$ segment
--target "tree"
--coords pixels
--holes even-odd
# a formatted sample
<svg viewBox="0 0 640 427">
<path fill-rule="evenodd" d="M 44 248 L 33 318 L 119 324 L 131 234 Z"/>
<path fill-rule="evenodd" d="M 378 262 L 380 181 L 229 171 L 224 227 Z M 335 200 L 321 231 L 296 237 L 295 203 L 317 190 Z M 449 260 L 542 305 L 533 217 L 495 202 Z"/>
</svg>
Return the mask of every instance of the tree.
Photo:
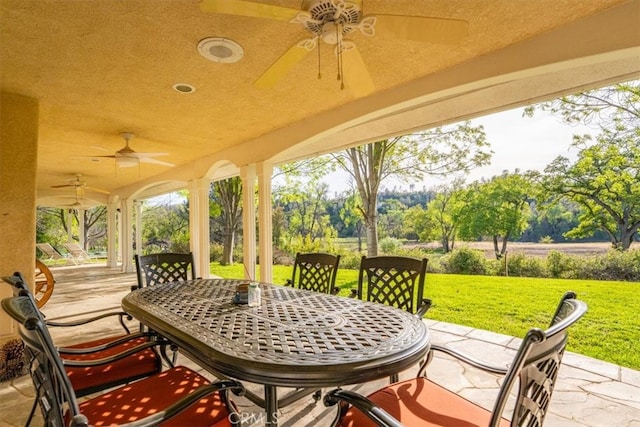
<svg viewBox="0 0 640 427">
<path fill-rule="evenodd" d="M 274 210 L 279 206 L 283 207 L 286 218 L 286 229 L 283 234 L 288 238 L 288 249 L 295 253 L 299 250 L 310 251 L 320 250 L 323 244 L 330 241 L 337 234 L 330 221 L 326 210 L 328 185 L 315 179 L 310 179 L 303 182 L 294 182 L 286 176 L 286 183 L 274 189 Z"/>
<path fill-rule="evenodd" d="M 468 240 L 472 240 L 485 236 L 491 236 L 494 246 L 494 252 L 497 259 L 501 258 L 506 252 L 508 240 L 518 237 L 526 228 L 528 224 L 529 206 L 528 201 L 535 193 L 535 184 L 538 174 L 534 172 L 528 172 L 523 175 L 516 170 L 512 175 L 506 171 L 501 176 L 496 176 L 488 181 L 475 182 L 466 189 L 463 196 L 464 206 L 456 216 L 455 220 L 459 225 L 459 237 Z"/>
<path fill-rule="evenodd" d="M 85 241 L 80 243 L 86 251 L 89 247 L 102 246 L 107 247 L 105 240 L 107 233 L 106 219 L 107 217 L 107 210 L 106 206 L 97 206 L 91 209 L 83 211 L 83 216 L 85 235 Z M 79 220 L 78 215 L 78 211 L 74 211 L 77 219 Z M 104 242 L 104 244 L 100 246 L 100 242 Z"/>
<path fill-rule="evenodd" d="M 637 234 L 640 220 L 640 81 L 633 81 L 581 93 L 527 108 L 525 114 L 532 115 L 537 110 L 548 111 L 560 117 L 568 124 L 583 123 L 599 131 L 595 139 L 590 135 L 574 135 L 573 147 L 579 148 L 578 160 L 573 164 L 565 157 L 559 157 L 544 170 L 549 175 L 545 184 L 559 197 L 565 197 L 579 204 L 583 210 L 579 218 L 580 224 L 565 235 L 569 237 L 591 236 L 596 230 L 603 230 L 609 237 L 613 246 L 626 251 Z"/>
<path fill-rule="evenodd" d="M 378 252 L 378 234 L 377 225 L 378 221 L 377 204 L 378 195 L 382 182 L 387 179 L 393 177 L 406 181 L 413 180 L 420 180 L 426 175 L 444 175 L 456 172 L 467 172 L 472 167 L 488 164 L 492 152 L 486 150 L 488 146 L 483 127 L 472 127 L 468 121 L 456 126 L 434 129 L 413 134 L 395 137 L 353 148 L 331 155 L 335 164 L 350 175 L 353 179 L 362 201 L 362 212 L 366 229 L 368 256 L 376 256 Z"/>
<path fill-rule="evenodd" d="M 433 223 L 432 223 L 426 210 L 422 205 L 416 205 L 407 209 L 403 214 L 403 231 L 408 238 L 415 236 L 418 241 L 427 242 L 433 240 L 435 238 L 435 228 Z"/>
<path fill-rule="evenodd" d="M 223 238 L 223 249 L 222 256 L 220 261 L 221 265 L 229 265 L 233 264 L 233 252 L 235 244 L 235 236 L 241 224 L 242 218 L 242 182 L 240 177 L 233 177 L 228 179 L 214 182 L 211 187 L 210 194 L 211 205 L 210 210 L 210 215 L 214 217 L 219 217 L 221 221 Z"/>
<path fill-rule="evenodd" d="M 145 250 L 141 253 L 149 253 L 157 251 L 164 251 L 189 252 L 189 220 L 188 201 L 185 200 L 182 204 L 173 204 L 166 202 L 156 204 L 152 204 L 147 201 L 143 202 L 142 212 L 142 227 L 141 234 Z"/>
<path fill-rule="evenodd" d="M 461 180 L 455 180 L 451 186 L 441 188 L 437 195 L 427 206 L 427 218 L 437 231 L 437 238 L 441 241 L 444 252 L 447 253 L 453 250 L 458 227 L 456 219 L 464 204 L 461 198 L 463 194 Z"/>
<path fill-rule="evenodd" d="M 403 232 L 403 214 L 407 211 L 407 206 L 398 199 L 387 199 L 379 203 L 378 212 L 379 224 L 379 238 L 386 237 L 390 237 L 398 239 L 404 237 Z"/>
<path fill-rule="evenodd" d="M 362 253 L 362 232 L 364 227 L 363 218 L 360 207 L 362 204 L 357 193 L 352 191 L 346 195 L 344 202 L 339 212 L 339 216 L 346 227 L 351 227 L 354 229 L 358 243 L 358 252 Z"/>
<path fill-rule="evenodd" d="M 78 210 L 70 209 L 41 207 L 37 209 L 37 242 L 45 241 L 54 245 L 58 245 L 68 240 L 68 226 L 71 225 L 72 235 L 78 239 L 77 229 L 77 225 L 81 219 L 84 224 L 85 240 L 79 243 L 85 250 L 97 246 L 106 246 L 106 212 L 107 210 L 105 206 L 97 206 L 91 209 L 80 211 L 84 213 L 80 219 Z"/>
<path fill-rule="evenodd" d="M 598 230 L 603 230 L 609 238 L 614 248 L 627 251 L 637 234 L 640 226 L 640 140 L 629 134 L 623 137 L 603 131 L 594 145 L 581 149 L 577 161 L 572 164 L 566 157 L 558 157 L 545 170 L 547 175 L 544 186 L 558 197 L 566 197 L 582 206 L 578 226 L 564 234 L 568 237 L 580 237 L 591 236 Z"/>
</svg>

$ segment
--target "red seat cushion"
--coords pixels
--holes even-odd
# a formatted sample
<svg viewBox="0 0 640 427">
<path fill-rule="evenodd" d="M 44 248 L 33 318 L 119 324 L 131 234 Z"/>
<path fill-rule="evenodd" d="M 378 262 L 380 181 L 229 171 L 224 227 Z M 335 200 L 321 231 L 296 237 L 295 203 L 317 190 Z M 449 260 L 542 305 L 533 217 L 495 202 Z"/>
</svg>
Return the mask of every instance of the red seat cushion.
<svg viewBox="0 0 640 427">
<path fill-rule="evenodd" d="M 81 395 L 84 390 L 90 390 L 105 384 L 119 385 L 130 379 L 136 379 L 159 372 L 161 368 L 161 362 L 157 354 L 152 350 L 148 348 L 127 357 L 111 363 L 89 367 L 81 367 L 65 366 L 66 372 L 76 393 Z M 120 344 L 111 348 L 87 354 L 60 353 L 63 360 L 96 360 L 115 355 L 133 347 L 144 344 L 148 338 L 140 337 Z M 70 348 L 88 348 L 104 344 L 113 341 L 120 337 L 110 337 L 66 347 Z"/>
<path fill-rule="evenodd" d="M 445 426 L 450 427 L 487 427 L 491 416 L 490 412 L 450 391 L 424 378 L 420 377 L 388 386 L 370 395 L 369 399 L 389 413 L 406 426 L 427 427 Z M 342 420 L 341 425 L 345 427 L 377 427 L 373 422 L 358 410 L 351 408 Z M 509 427 L 509 420 L 503 419 L 499 427 Z"/>
<path fill-rule="evenodd" d="M 185 367 L 179 366 L 108 392 L 80 404 L 80 412 L 88 418 L 90 425 L 97 426 L 117 425 L 135 421 L 161 411 L 198 388 L 209 383 L 208 379 Z M 212 393 L 191 406 L 170 420 L 160 425 L 177 427 L 194 426 L 214 426 L 219 427 L 230 426 L 229 413 L 218 392 Z"/>
</svg>

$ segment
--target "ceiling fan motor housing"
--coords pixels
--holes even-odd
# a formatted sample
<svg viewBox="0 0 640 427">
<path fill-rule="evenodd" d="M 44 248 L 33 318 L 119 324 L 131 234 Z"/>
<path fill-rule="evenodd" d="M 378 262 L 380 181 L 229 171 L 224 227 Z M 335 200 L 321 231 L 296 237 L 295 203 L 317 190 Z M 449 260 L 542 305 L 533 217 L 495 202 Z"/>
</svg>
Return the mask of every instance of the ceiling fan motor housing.
<svg viewBox="0 0 640 427">
<path fill-rule="evenodd" d="M 315 0 L 306 9 L 312 18 L 303 23 L 304 27 L 315 36 L 320 38 L 327 43 L 335 45 L 346 35 L 354 30 L 361 19 L 362 15 L 359 5 L 341 1 L 334 2 L 333 0 Z"/>
</svg>

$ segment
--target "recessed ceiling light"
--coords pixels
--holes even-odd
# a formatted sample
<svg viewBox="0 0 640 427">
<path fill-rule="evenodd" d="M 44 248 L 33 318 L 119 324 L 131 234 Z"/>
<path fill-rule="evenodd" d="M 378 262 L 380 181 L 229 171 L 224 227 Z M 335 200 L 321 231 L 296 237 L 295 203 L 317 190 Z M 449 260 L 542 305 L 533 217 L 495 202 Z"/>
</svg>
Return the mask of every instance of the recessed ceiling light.
<svg viewBox="0 0 640 427">
<path fill-rule="evenodd" d="M 233 63 L 239 61 L 243 56 L 244 52 L 242 47 L 234 41 L 229 39 L 218 37 L 204 38 L 199 42 L 197 47 L 200 55 L 209 60 L 220 63 Z"/>
<path fill-rule="evenodd" d="M 196 91 L 195 87 L 189 84 L 185 83 L 177 83 L 172 86 L 172 88 L 178 92 L 183 93 L 192 93 Z"/>
</svg>

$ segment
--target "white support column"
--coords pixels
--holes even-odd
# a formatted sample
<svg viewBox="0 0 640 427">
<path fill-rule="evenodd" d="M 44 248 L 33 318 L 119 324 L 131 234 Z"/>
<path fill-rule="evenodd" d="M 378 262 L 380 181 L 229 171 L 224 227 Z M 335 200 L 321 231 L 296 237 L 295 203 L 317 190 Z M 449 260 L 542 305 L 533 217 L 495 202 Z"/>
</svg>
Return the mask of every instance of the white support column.
<svg viewBox="0 0 640 427">
<path fill-rule="evenodd" d="M 133 264 L 132 237 L 133 212 L 131 206 L 134 200 L 130 199 L 123 199 L 121 203 L 121 208 L 122 250 L 122 271 L 130 273 L 135 272 L 135 267 Z"/>
<path fill-rule="evenodd" d="M 137 201 L 133 201 L 135 212 L 135 249 L 134 253 L 137 255 L 143 255 L 142 248 L 142 208 L 143 202 L 135 200 Z"/>
<path fill-rule="evenodd" d="M 117 238 L 117 208 L 119 206 L 115 203 L 108 203 L 107 208 L 107 267 L 117 267 L 117 247 L 118 243 Z"/>
<path fill-rule="evenodd" d="M 85 226 L 84 228 L 85 223 L 84 219 L 86 210 L 82 209 L 78 209 L 77 211 L 78 215 L 78 244 L 85 250 L 89 250 L 86 246 L 85 235 Z"/>
<path fill-rule="evenodd" d="M 254 194 L 256 175 L 256 169 L 254 164 L 241 167 L 240 172 L 243 188 L 242 194 L 243 200 L 243 253 L 245 272 L 245 279 L 256 280 L 256 222 Z"/>
<path fill-rule="evenodd" d="M 69 211 L 73 211 L 70 209 L 66 211 L 65 219 L 67 226 L 67 242 L 69 243 L 73 243 L 73 230 L 72 232 L 73 224 L 73 214 Z"/>
<path fill-rule="evenodd" d="M 188 186 L 189 192 L 189 219 L 190 241 L 190 249 L 194 256 L 194 260 L 197 277 L 210 278 L 210 243 L 209 236 L 210 232 L 209 213 L 209 194 L 210 180 L 205 177 L 190 181 Z"/>
<path fill-rule="evenodd" d="M 119 202 L 118 205 L 116 217 L 117 225 L 117 237 L 118 241 L 117 252 L 117 259 L 121 266 L 123 263 L 123 250 L 124 244 L 123 237 L 124 239 L 123 226 L 122 204 L 123 203 Z"/>
<path fill-rule="evenodd" d="M 273 276 L 273 256 L 272 233 L 272 211 L 271 188 L 271 180 L 273 169 L 273 165 L 269 162 L 263 162 L 257 165 L 258 187 L 258 210 L 259 242 L 260 280 L 264 282 L 272 282 Z"/>
</svg>

